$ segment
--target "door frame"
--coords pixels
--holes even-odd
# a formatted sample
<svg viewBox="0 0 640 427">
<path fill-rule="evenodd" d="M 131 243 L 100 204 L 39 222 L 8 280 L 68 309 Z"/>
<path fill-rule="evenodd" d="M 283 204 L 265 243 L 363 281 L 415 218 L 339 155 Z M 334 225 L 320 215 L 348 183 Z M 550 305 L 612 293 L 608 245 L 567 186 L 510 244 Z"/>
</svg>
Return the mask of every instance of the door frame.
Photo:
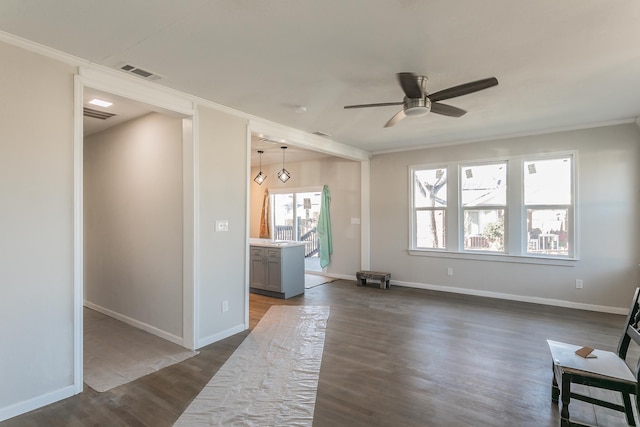
<svg viewBox="0 0 640 427">
<path fill-rule="evenodd" d="M 162 111 L 183 116 L 183 308 L 183 329 L 182 346 L 191 349 L 195 349 L 197 333 L 197 302 L 198 297 L 197 258 L 197 233 L 199 228 L 198 211 L 199 200 L 198 193 L 198 115 L 192 101 L 184 97 L 177 96 L 174 92 L 137 78 L 91 68 L 79 67 L 78 72 L 74 77 L 73 185 L 74 189 L 73 209 L 74 213 L 73 270 L 74 369 L 73 373 L 75 394 L 83 392 L 83 333 L 84 273 L 83 156 L 83 97 L 84 87 L 89 87 L 153 106 Z"/>
</svg>

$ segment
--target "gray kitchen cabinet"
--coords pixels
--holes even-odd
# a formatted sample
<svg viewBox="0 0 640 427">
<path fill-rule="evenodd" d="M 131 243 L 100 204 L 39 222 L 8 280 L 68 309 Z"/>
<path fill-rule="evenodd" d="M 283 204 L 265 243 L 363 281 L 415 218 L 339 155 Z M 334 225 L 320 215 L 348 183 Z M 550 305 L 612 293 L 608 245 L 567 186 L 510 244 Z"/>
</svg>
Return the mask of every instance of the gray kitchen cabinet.
<svg viewBox="0 0 640 427">
<path fill-rule="evenodd" d="M 250 245 L 250 291 L 256 293 L 286 299 L 304 293 L 304 244 L 293 244 L 268 245 Z"/>
</svg>

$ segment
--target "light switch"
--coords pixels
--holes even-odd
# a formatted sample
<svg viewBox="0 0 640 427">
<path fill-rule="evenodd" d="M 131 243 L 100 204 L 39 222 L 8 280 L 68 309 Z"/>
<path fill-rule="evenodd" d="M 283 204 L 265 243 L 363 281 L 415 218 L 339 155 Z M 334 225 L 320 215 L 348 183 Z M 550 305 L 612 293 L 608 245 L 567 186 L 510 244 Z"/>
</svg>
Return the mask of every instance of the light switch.
<svg viewBox="0 0 640 427">
<path fill-rule="evenodd" d="M 354 225 L 360 224 L 360 218 L 351 218 L 351 224 Z"/>
<path fill-rule="evenodd" d="M 216 232 L 225 232 L 229 230 L 228 220 L 216 220 L 215 223 L 215 228 Z"/>
</svg>

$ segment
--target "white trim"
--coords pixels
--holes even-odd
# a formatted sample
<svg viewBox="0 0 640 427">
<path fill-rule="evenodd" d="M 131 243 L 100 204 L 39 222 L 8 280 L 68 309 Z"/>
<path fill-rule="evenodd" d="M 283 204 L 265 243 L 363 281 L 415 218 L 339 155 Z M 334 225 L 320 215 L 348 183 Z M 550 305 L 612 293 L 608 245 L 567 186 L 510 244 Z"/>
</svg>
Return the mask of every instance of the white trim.
<svg viewBox="0 0 640 427">
<path fill-rule="evenodd" d="M 360 250 L 361 256 L 360 265 L 362 270 L 370 270 L 370 256 L 371 252 L 370 243 L 370 225 L 371 221 L 370 216 L 370 199 L 371 195 L 370 188 L 370 160 L 360 162 L 360 178 L 361 182 L 360 197 L 361 202 L 360 215 Z"/>
<path fill-rule="evenodd" d="M 323 189 L 323 186 L 309 186 L 307 187 L 273 188 L 268 189 L 270 195 L 273 194 L 303 193 L 316 192 L 322 193 Z"/>
<path fill-rule="evenodd" d="M 82 303 L 84 296 L 84 251 L 83 178 L 83 86 L 78 76 L 74 75 L 74 111 L 73 134 L 73 189 L 74 193 L 73 204 L 74 215 L 73 220 L 73 321 L 73 385 L 75 394 L 81 393 L 83 389 L 83 317 Z"/>
<path fill-rule="evenodd" d="M 416 256 L 440 258 L 463 259 L 478 261 L 486 261 L 529 264 L 533 264 L 568 267 L 575 267 L 579 260 L 574 258 L 547 257 L 528 255 L 513 255 L 502 253 L 476 252 L 467 251 L 463 252 L 457 252 L 434 249 L 410 249 L 406 251 L 410 254 L 408 255 Z"/>
<path fill-rule="evenodd" d="M 194 115 L 190 118 L 183 118 L 182 123 L 183 138 L 182 142 L 183 162 L 183 225 L 183 275 L 182 279 L 183 287 L 183 346 L 193 350 L 195 345 L 195 331 L 197 323 L 194 314 L 196 310 L 196 291 L 195 286 L 184 286 L 188 283 L 195 284 L 195 276 L 197 269 L 197 264 L 195 238 L 195 206 L 194 199 L 196 193 L 194 189 L 197 181 L 196 166 L 194 162 L 196 150 L 196 141 L 194 137 Z"/>
<path fill-rule="evenodd" d="M 251 130 L 249 125 L 246 126 L 246 163 L 245 167 L 247 176 L 249 177 L 246 181 L 246 190 L 245 234 L 245 268 L 244 275 L 245 279 L 244 296 L 245 303 L 244 306 L 244 325 L 245 329 L 249 329 L 250 325 L 250 254 L 250 249 L 251 223 L 251 183 L 253 182 L 251 168 Z"/>
<path fill-rule="evenodd" d="M 192 286 L 193 290 L 192 295 L 192 306 L 191 321 L 193 323 L 191 336 L 184 336 L 185 342 L 191 344 L 191 349 L 196 350 L 199 333 L 199 325 L 200 313 L 199 309 L 200 293 L 200 236 L 199 232 L 200 228 L 200 164 L 199 160 L 200 138 L 199 131 L 200 127 L 199 122 L 199 115 L 196 110 L 192 117 L 193 158 L 193 234 L 193 256 L 192 265 L 193 271 L 192 280 L 193 278 Z M 186 319 L 188 313 L 183 313 Z"/>
<path fill-rule="evenodd" d="M 260 137 L 264 137 L 284 143 L 322 153 L 329 154 L 339 157 L 357 161 L 364 161 L 370 159 L 370 153 L 365 151 L 327 138 L 307 133 L 303 131 L 258 118 L 250 118 L 249 125 L 252 133 L 256 134 Z"/>
<path fill-rule="evenodd" d="M 71 385 L 57 390 L 40 395 L 34 398 L 11 405 L 0 409 L 0 422 L 7 420 L 14 417 L 42 407 L 70 397 L 77 393 L 75 391 L 75 386 Z"/>
<path fill-rule="evenodd" d="M 196 348 L 199 349 L 205 346 L 212 344 L 236 334 L 244 331 L 249 328 L 245 327 L 244 323 L 237 325 L 232 327 L 228 329 L 212 335 L 198 339 Z"/>
<path fill-rule="evenodd" d="M 130 99 L 149 104 L 151 108 L 156 107 L 162 108 L 158 112 L 167 114 L 178 113 L 188 116 L 192 116 L 195 111 L 192 100 L 189 97 L 167 91 L 166 88 L 122 73 L 114 74 L 113 70 L 104 70 L 80 66 L 78 71 L 84 85 Z"/>
<path fill-rule="evenodd" d="M 88 308 L 128 324 L 132 326 L 145 331 L 159 337 L 183 347 L 184 342 L 183 338 L 170 333 L 148 324 L 129 317 L 93 303 L 89 301 L 85 301 L 84 306 Z"/>
<path fill-rule="evenodd" d="M 470 289 L 411 282 L 398 281 L 392 280 L 390 284 L 398 286 L 430 290 L 441 292 L 445 292 L 468 295 L 506 300 L 561 307 L 568 308 L 623 315 L 628 314 L 628 308 L 624 308 L 587 304 L 555 299 L 525 296 Z"/>
</svg>

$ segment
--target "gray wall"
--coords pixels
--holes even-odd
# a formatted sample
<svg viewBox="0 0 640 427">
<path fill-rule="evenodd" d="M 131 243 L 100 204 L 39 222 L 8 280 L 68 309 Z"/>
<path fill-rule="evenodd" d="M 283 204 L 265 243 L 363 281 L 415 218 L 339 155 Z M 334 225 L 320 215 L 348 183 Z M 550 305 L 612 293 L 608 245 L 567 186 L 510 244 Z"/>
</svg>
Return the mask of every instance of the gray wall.
<svg viewBox="0 0 640 427">
<path fill-rule="evenodd" d="M 197 277 L 198 347 L 212 342 L 244 329 L 245 301 L 245 283 L 247 231 L 247 121 L 206 107 L 199 107 L 199 205 L 198 216 L 200 231 L 198 237 L 197 260 L 198 266 Z M 215 232 L 215 220 L 228 220 L 229 232 Z M 228 301 L 229 311 L 222 314 L 221 306 L 223 301 Z"/>
<path fill-rule="evenodd" d="M 73 78 L 74 68 L 39 55 L 0 42 L 0 56 L 2 63 L 0 74 L 0 216 L 0 418 L 4 410 L 11 412 L 10 406 L 28 400 L 68 392 L 73 383 Z"/>
<path fill-rule="evenodd" d="M 361 205 L 360 192 L 360 162 L 332 157 L 313 161 L 286 163 L 286 168 L 293 176 L 284 184 L 277 179 L 277 171 L 283 167 L 280 165 L 263 165 L 263 170 L 268 176 L 266 181 L 261 185 L 251 182 L 251 237 L 259 237 L 259 225 L 265 188 L 280 189 L 285 188 L 318 187 L 328 185 L 331 196 L 331 216 L 333 251 L 331 262 L 327 268 L 327 273 L 339 276 L 353 276 L 360 268 L 360 242 L 361 232 L 360 225 L 351 223 L 351 218 L 359 218 Z M 258 168 L 252 168 L 251 179 L 258 173 Z"/>
<path fill-rule="evenodd" d="M 153 113 L 85 138 L 84 144 L 84 241 L 85 245 L 84 296 L 85 301 L 155 328 L 179 338 L 183 336 L 182 263 L 183 232 L 182 228 L 182 119 Z"/>
<path fill-rule="evenodd" d="M 638 263 L 640 259 L 639 238 L 640 132 L 635 125 L 630 124 L 575 131 L 508 139 L 374 156 L 371 162 L 371 269 L 391 272 L 391 279 L 412 286 L 430 285 L 447 287 L 452 290 L 470 290 L 476 293 L 487 292 L 627 309 L 628 301 L 638 283 Z M 408 166 L 449 161 L 498 158 L 505 156 L 535 153 L 546 153 L 564 150 L 578 150 L 578 236 L 580 260 L 572 267 L 540 265 L 416 256 L 408 255 L 409 199 Z M 584 279 L 584 290 L 575 289 L 575 279 Z M 454 276 L 446 276 L 446 267 L 454 267 Z"/>
</svg>

